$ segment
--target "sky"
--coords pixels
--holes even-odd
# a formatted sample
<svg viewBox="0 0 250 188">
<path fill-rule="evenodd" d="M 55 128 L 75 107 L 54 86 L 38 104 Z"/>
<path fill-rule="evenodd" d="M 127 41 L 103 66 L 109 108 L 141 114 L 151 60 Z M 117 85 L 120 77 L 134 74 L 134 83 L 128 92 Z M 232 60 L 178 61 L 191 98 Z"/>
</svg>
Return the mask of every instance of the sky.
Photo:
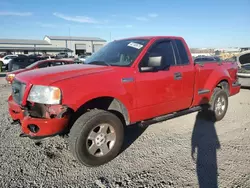
<svg viewBox="0 0 250 188">
<path fill-rule="evenodd" d="M 63 36 L 72 36 L 99 37 L 108 41 L 116 39 L 138 36 L 152 36 L 156 35 L 173 36 L 182 36 L 187 42 L 189 47 L 250 47 L 250 0 L 194 0 L 190 1 L 186 0 L 90 0 L 75 0 L 71 1 L 53 0 L 0 0 L 0 17 L 1 23 L 0 38 L 31 39 L 43 39 L 44 35 Z"/>
</svg>

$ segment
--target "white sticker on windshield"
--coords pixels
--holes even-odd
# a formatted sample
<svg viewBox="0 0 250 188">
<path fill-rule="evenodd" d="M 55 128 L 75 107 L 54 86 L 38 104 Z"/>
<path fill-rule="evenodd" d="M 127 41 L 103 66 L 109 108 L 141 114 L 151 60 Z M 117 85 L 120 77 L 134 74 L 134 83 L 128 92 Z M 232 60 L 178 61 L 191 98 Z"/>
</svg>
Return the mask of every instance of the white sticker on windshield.
<svg viewBox="0 0 250 188">
<path fill-rule="evenodd" d="M 127 45 L 129 46 L 137 49 L 140 49 L 144 46 L 142 45 L 137 43 L 131 42 Z"/>
</svg>

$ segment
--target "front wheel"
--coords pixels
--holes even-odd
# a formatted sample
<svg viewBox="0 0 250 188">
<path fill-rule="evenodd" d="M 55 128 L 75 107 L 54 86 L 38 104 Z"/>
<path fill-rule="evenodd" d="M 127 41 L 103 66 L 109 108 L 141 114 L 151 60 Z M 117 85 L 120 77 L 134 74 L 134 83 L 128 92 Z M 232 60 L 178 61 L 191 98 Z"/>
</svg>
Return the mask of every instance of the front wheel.
<svg viewBox="0 0 250 188">
<path fill-rule="evenodd" d="M 69 141 L 70 149 L 76 159 L 81 163 L 86 166 L 94 167 L 102 165 L 110 161 L 116 157 L 120 151 L 123 143 L 124 135 L 124 130 L 122 122 L 118 117 L 111 113 L 103 110 L 99 110 L 95 109 L 85 113 L 78 118 L 71 129 L 69 135 Z"/>
</svg>

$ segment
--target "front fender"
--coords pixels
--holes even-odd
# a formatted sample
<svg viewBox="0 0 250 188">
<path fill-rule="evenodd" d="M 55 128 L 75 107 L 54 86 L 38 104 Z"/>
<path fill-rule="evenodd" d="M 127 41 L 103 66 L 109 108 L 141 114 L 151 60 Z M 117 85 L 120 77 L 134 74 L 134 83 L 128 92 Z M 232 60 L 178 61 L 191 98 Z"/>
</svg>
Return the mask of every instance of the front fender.
<svg viewBox="0 0 250 188">
<path fill-rule="evenodd" d="M 68 106 L 75 111 L 76 111 L 83 105 L 92 100 L 99 98 L 106 97 L 110 97 L 118 100 L 125 106 L 128 111 L 134 108 L 135 104 L 135 102 L 132 95 L 124 92 L 124 93 L 120 94 L 122 93 L 106 92 L 97 92 L 95 93 L 90 93 L 82 96 L 81 98 L 77 99 L 77 102 L 74 102 L 74 100 L 66 100 L 65 99 L 64 104 Z"/>
</svg>

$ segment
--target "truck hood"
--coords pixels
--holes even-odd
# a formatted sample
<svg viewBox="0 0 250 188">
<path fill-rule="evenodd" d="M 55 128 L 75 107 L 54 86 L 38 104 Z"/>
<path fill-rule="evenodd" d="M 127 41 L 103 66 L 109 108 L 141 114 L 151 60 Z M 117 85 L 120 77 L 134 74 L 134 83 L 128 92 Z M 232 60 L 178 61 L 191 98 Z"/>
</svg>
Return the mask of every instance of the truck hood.
<svg viewBox="0 0 250 188">
<path fill-rule="evenodd" d="M 100 73 L 113 70 L 113 67 L 109 66 L 90 65 L 86 64 L 74 64 L 72 65 L 65 65 L 52 67 L 37 69 L 32 70 L 23 72 L 15 76 L 17 77 L 15 78 L 26 83 L 29 83 L 37 85 L 49 85 L 55 82 L 62 81 L 60 80 L 70 79 L 76 77 L 92 74 L 100 74 Z"/>
</svg>

